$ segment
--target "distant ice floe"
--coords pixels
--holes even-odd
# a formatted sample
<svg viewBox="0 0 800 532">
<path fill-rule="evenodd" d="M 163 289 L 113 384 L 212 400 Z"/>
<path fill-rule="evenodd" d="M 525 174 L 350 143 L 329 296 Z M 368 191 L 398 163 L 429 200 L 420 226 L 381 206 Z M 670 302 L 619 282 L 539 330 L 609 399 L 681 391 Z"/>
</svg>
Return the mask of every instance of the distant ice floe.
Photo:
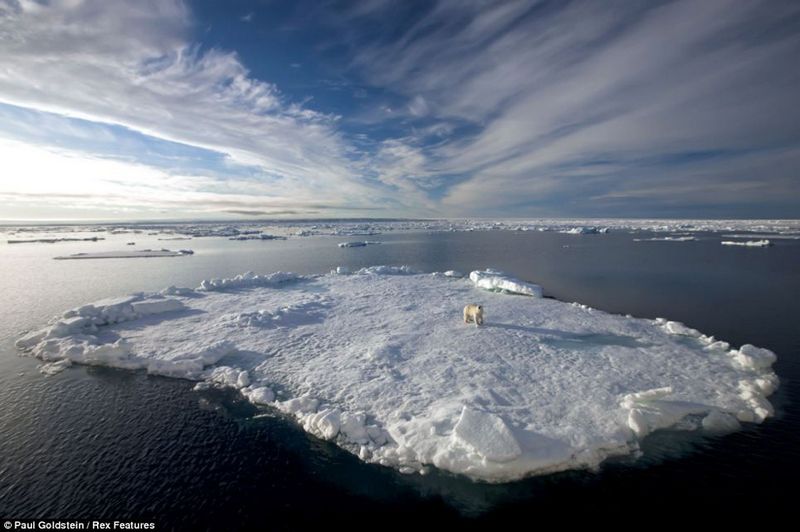
<svg viewBox="0 0 800 532">
<path fill-rule="evenodd" d="M 156 294 L 140 294 L 97 302 L 71 310 L 16 341 L 19 349 L 43 361 L 42 372 L 55 373 L 74 363 L 109 366 L 198 381 L 198 389 L 211 386 L 233 388 L 254 404 L 280 411 L 313 435 L 336 443 L 366 462 L 384 465 L 406 473 L 425 472 L 431 466 L 484 481 L 499 482 L 569 469 L 594 468 L 611 456 L 637 454 L 642 439 L 656 430 L 695 430 L 716 434 L 738 430 L 743 423 L 759 423 L 774 413 L 767 398 L 779 384 L 771 368 L 776 354 L 749 344 L 736 348 L 676 321 L 635 319 L 541 297 L 541 288 L 493 270 L 472 272 L 468 278 L 415 273 L 407 267 L 377 266 L 351 272 L 343 268 L 322 276 L 303 276 L 282 272 L 203 281 L 197 289 L 170 287 Z M 481 304 L 486 310 L 486 325 L 477 328 L 464 325 L 460 311 L 467 302 Z M 538 297 L 516 297 L 508 292 Z"/>
<path fill-rule="evenodd" d="M 247 234 L 235 236 L 228 237 L 229 240 L 243 241 L 248 240 L 258 240 L 262 241 L 267 240 L 286 240 L 286 236 L 280 236 L 268 234 L 261 233 L 259 234 Z"/>
<path fill-rule="evenodd" d="M 98 252 L 94 253 L 78 253 L 70 255 L 53 257 L 57 260 L 90 259 L 130 258 L 143 258 L 166 257 L 174 257 L 194 254 L 193 250 L 184 249 L 177 251 L 173 251 L 165 249 L 158 250 L 144 249 L 146 250 L 124 251 Z"/>
<path fill-rule="evenodd" d="M 375 245 L 380 244 L 380 242 L 374 241 L 353 241 L 349 242 L 343 242 L 338 244 L 338 247 L 343 248 L 360 247 L 364 247 L 370 245 Z"/>
<path fill-rule="evenodd" d="M 603 227 L 599 228 L 592 226 L 578 226 L 567 229 L 563 229 L 558 232 L 566 234 L 574 234 L 578 235 L 593 234 L 603 234 L 611 232 L 610 227 Z"/>
<path fill-rule="evenodd" d="M 736 234 L 726 234 L 720 235 L 724 238 L 750 238 L 767 239 L 790 240 L 800 240 L 800 234 L 761 234 L 741 233 Z"/>
<path fill-rule="evenodd" d="M 637 242 L 658 241 L 679 242 L 696 241 L 697 239 L 692 236 L 667 236 L 663 237 L 641 238 L 634 238 L 633 241 Z"/>
<path fill-rule="evenodd" d="M 733 246 L 756 247 L 768 247 L 773 245 L 769 240 L 764 240 L 750 241 L 722 241 L 721 244 L 727 246 Z"/>
<path fill-rule="evenodd" d="M 95 242 L 104 240 L 106 238 L 94 236 L 95 237 L 79 238 L 64 237 L 54 238 L 26 239 L 11 239 L 7 240 L 7 244 L 39 243 L 46 243 L 69 242 L 88 241 Z"/>
</svg>

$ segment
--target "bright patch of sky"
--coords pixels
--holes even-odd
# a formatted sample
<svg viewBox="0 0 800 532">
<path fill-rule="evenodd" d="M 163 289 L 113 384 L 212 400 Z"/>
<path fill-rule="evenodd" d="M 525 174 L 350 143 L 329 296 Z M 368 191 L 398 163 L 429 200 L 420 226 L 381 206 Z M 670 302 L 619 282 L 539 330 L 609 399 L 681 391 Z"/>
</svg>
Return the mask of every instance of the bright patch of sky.
<svg viewBox="0 0 800 532">
<path fill-rule="evenodd" d="M 800 68 L 800 5 L 791 1 L 556 2 L 538 1 L 297 2 L 142 0 L 0 0 L 0 219 L 62 218 L 137 219 L 189 218 L 378 216 L 385 217 L 495 216 L 800 217 Z"/>
</svg>

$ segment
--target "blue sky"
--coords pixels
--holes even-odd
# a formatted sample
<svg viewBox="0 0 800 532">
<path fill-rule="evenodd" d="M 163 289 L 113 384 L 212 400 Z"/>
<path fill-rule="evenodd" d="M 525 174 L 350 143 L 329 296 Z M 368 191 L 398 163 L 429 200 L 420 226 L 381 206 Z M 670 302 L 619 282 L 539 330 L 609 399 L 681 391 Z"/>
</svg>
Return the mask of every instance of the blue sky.
<svg viewBox="0 0 800 532">
<path fill-rule="evenodd" d="M 0 219 L 158 219 L 292 217 L 717 217 L 800 218 L 800 3 L 789 1 L 495 1 L 441 0 L 392 2 L 385 0 L 339 1 L 0 0 Z"/>
</svg>

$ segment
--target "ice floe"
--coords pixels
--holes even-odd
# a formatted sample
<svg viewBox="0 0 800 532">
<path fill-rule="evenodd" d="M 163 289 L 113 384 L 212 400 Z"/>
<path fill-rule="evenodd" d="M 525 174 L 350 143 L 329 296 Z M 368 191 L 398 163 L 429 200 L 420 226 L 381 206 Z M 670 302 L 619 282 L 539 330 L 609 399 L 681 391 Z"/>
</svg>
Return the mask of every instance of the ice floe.
<svg viewBox="0 0 800 532">
<path fill-rule="evenodd" d="M 8 244 L 37 243 L 50 243 L 65 242 L 88 241 L 96 242 L 105 239 L 101 237 L 93 236 L 95 237 L 79 238 L 64 237 L 56 238 L 25 239 L 11 239 L 7 240 Z"/>
<path fill-rule="evenodd" d="M 727 246 L 732 246 L 755 247 L 768 247 L 772 245 L 770 241 L 766 239 L 761 240 L 753 241 L 722 241 L 721 244 Z"/>
<path fill-rule="evenodd" d="M 343 242 L 338 244 L 338 247 L 343 248 L 360 247 L 364 247 L 369 245 L 373 245 L 380 244 L 380 242 L 374 241 L 353 241 L 349 242 Z"/>
<path fill-rule="evenodd" d="M 679 242 L 696 241 L 697 239 L 692 236 L 666 236 L 664 237 L 640 238 L 634 238 L 633 241 L 638 242 L 660 241 L 675 242 Z"/>
<path fill-rule="evenodd" d="M 732 350 L 729 345 L 676 321 L 636 319 L 541 297 L 517 297 L 507 293 L 541 296 L 541 288 L 493 270 L 472 272 L 470 279 L 417 273 L 405 267 L 383 266 L 305 277 L 283 272 L 204 281 L 198 289 L 177 288 L 96 302 L 66 312 L 41 329 L 18 339 L 18 348 L 46 363 L 41 369 L 50 374 L 73 363 L 104 365 L 199 381 L 197 385 L 234 388 L 252 403 L 280 411 L 316 437 L 336 443 L 365 461 L 392 467 L 402 472 L 424 472 L 429 465 L 481 480 L 499 482 L 568 469 L 596 467 L 609 456 L 635 454 L 642 439 L 655 430 L 692 428 L 715 434 L 737 430 L 742 423 L 761 422 L 773 413 L 767 398 L 779 384 L 771 368 L 775 354 L 748 344 Z M 460 310 L 471 301 L 488 309 L 485 327 L 464 326 Z"/>
<path fill-rule="evenodd" d="M 268 234 L 249 234 L 233 236 L 228 238 L 230 240 L 242 241 L 249 240 L 259 240 L 263 241 L 268 240 L 286 240 L 287 237 Z"/>
<path fill-rule="evenodd" d="M 195 253 L 191 250 L 185 249 L 177 251 L 173 251 L 165 249 L 158 250 L 144 249 L 146 250 L 126 251 L 118 251 L 87 253 L 79 253 L 63 256 L 53 257 L 57 260 L 84 259 L 101 259 L 124 258 L 144 258 L 167 257 L 175 257 L 189 255 Z"/>
</svg>

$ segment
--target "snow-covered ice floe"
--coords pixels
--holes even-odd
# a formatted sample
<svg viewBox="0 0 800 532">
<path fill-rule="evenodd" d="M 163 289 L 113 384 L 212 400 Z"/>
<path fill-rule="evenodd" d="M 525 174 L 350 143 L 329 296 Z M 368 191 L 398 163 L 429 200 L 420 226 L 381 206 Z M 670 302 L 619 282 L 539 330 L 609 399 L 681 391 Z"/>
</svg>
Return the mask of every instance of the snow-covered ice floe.
<svg viewBox="0 0 800 532">
<path fill-rule="evenodd" d="M 732 246 L 755 247 L 768 247 L 773 244 L 768 240 L 764 239 L 765 240 L 747 241 L 721 241 L 721 245 Z"/>
<path fill-rule="evenodd" d="M 166 257 L 174 257 L 194 254 L 194 250 L 182 249 L 178 251 L 173 251 L 165 249 L 158 250 L 144 249 L 146 250 L 126 251 L 119 251 L 88 253 L 79 253 L 70 255 L 53 257 L 57 260 L 86 259 L 125 258 L 143 258 Z"/>
<path fill-rule="evenodd" d="M 333 442 L 367 462 L 393 467 L 403 472 L 426 472 L 429 465 L 476 479 L 499 482 L 568 469 L 596 467 L 609 456 L 635 454 L 642 439 L 655 430 L 692 428 L 714 434 L 737 430 L 742 423 L 759 423 L 774 412 L 767 398 L 779 384 L 771 369 L 775 354 L 748 344 L 736 349 L 679 322 L 626 317 L 552 299 L 512 296 L 506 292 L 539 294 L 541 290 L 492 270 L 471 273 L 470 278 L 415 273 L 404 267 L 380 266 L 354 271 L 339 269 L 327 275 L 305 277 L 283 272 L 204 281 L 198 289 L 176 288 L 98 302 L 68 311 L 43 328 L 19 339 L 17 347 L 48 364 L 42 371 L 55 373 L 72 363 L 104 365 L 199 381 L 198 387 L 234 387 L 252 403 L 273 408 L 296 420 L 309 433 Z M 463 325 L 461 311 L 465 303 L 480 303 L 486 311 L 486 324 L 478 328 Z"/>
</svg>

